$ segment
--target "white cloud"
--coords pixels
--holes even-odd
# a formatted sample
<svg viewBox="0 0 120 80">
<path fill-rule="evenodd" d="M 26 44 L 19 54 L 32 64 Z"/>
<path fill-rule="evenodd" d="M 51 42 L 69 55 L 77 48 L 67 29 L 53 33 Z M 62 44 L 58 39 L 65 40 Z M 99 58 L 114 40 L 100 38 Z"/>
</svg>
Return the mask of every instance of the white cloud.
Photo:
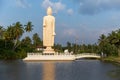
<svg viewBox="0 0 120 80">
<path fill-rule="evenodd" d="M 73 0 L 78 3 L 80 7 L 79 8 L 79 12 L 82 14 L 89 14 L 87 15 L 91 14 L 89 15 L 93 14 L 91 15 L 96 14 L 104 11 L 115 10 L 120 10 L 120 0 Z"/>
<path fill-rule="evenodd" d="M 99 30 L 99 35 L 103 34 L 107 35 L 113 31 L 115 31 L 119 29 L 120 28 L 105 28 L 107 29 L 103 29 Z"/>
<path fill-rule="evenodd" d="M 65 9 L 65 5 L 59 1 L 60 2 L 52 2 L 49 0 L 44 0 L 42 4 L 42 7 L 46 9 L 47 7 L 51 6 L 53 8 L 53 12 L 56 13 L 61 10 L 64 10 Z"/>
<path fill-rule="evenodd" d="M 53 5 L 53 3 L 48 0 L 44 0 L 42 4 L 42 7 L 46 8 Z"/>
<path fill-rule="evenodd" d="M 26 8 L 32 6 L 25 0 L 16 0 L 16 5 L 19 7 Z"/>
<path fill-rule="evenodd" d="M 66 36 L 66 35 L 69 36 L 74 36 L 74 38 L 77 34 L 77 31 L 74 29 L 67 29 L 63 31 L 63 35 Z"/>
<path fill-rule="evenodd" d="M 68 9 L 67 12 L 70 16 L 71 15 L 73 14 L 73 9 Z"/>
</svg>

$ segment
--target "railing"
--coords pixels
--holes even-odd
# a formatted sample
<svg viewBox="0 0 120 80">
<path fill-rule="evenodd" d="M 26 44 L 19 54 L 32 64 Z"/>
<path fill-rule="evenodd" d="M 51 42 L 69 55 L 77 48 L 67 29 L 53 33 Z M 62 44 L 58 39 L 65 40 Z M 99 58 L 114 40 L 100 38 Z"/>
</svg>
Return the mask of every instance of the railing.
<svg viewBox="0 0 120 80">
<path fill-rule="evenodd" d="M 79 56 L 90 55 L 97 56 L 101 56 L 99 54 L 91 53 L 81 53 L 83 54 L 78 54 L 73 56 Z M 44 55 L 45 57 L 45 55 L 48 56 L 53 54 L 46 54 L 48 55 L 41 53 L 26 53 L 29 55 L 42 55 L 40 56 Z M 74 54 L 66 54 L 62 53 L 58 53 L 53 55 L 53 56 L 59 55 L 64 56 L 69 56 Z"/>
<path fill-rule="evenodd" d="M 83 54 L 78 54 L 75 56 L 79 56 L 88 55 L 99 56 L 101 55 L 94 53 L 81 53 Z"/>
<path fill-rule="evenodd" d="M 81 54 L 75 55 L 76 59 L 83 58 L 87 57 L 86 58 L 88 57 L 95 58 L 100 58 L 102 57 L 98 54 L 92 53 L 83 53 L 85 54 Z"/>
<path fill-rule="evenodd" d="M 75 55 L 69 54 L 60 53 L 62 54 L 58 53 L 60 54 L 54 54 L 52 55 L 48 54 L 50 55 L 46 54 L 46 55 L 42 53 L 28 53 L 27 56 L 26 60 L 74 60 L 87 57 L 100 58 L 100 55 L 93 53 L 87 53 Z"/>
<path fill-rule="evenodd" d="M 74 56 L 70 54 L 65 54 L 61 53 L 57 54 L 49 54 L 37 53 L 26 53 L 29 55 L 35 55 L 48 56 L 58 56 L 56 55 L 65 56 Z"/>
</svg>

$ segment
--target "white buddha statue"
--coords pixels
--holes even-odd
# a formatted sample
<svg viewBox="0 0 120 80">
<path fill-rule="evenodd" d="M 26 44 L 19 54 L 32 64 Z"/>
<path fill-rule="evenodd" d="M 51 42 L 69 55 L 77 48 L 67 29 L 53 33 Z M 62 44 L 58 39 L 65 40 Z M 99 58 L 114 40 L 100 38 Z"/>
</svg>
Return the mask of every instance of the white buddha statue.
<svg viewBox="0 0 120 80">
<path fill-rule="evenodd" d="M 50 47 L 54 46 L 54 38 L 56 34 L 55 33 L 55 18 L 56 17 L 52 16 L 52 8 L 50 7 L 48 7 L 47 12 L 47 16 L 44 16 L 43 21 L 43 46 L 47 47 L 46 48 L 43 53 L 55 53 L 53 49 Z"/>
</svg>

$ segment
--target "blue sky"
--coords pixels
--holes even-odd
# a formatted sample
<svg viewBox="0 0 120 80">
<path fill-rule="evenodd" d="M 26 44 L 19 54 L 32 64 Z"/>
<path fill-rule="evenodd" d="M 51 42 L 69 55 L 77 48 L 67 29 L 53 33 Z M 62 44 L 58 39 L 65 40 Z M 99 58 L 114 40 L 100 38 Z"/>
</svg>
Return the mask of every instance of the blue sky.
<svg viewBox="0 0 120 80">
<path fill-rule="evenodd" d="M 0 0 L 0 25 L 7 27 L 7 26 L 16 22 L 19 21 L 23 24 L 25 24 L 29 21 L 31 21 L 32 22 L 34 26 L 34 30 L 30 33 L 24 34 L 24 36 L 30 35 L 28 36 L 30 36 L 36 32 L 40 35 L 41 39 L 42 37 L 42 28 L 43 16 L 47 15 L 46 14 L 46 9 L 49 5 L 50 6 L 53 8 L 53 15 L 55 16 L 56 20 L 56 32 L 55 43 L 65 44 L 67 41 L 74 42 L 77 38 L 77 43 L 81 44 L 85 43 L 86 44 L 90 44 L 97 43 L 97 41 L 100 35 L 103 34 L 107 34 L 111 32 L 112 30 L 116 30 L 119 29 L 120 25 L 120 0 Z"/>
</svg>

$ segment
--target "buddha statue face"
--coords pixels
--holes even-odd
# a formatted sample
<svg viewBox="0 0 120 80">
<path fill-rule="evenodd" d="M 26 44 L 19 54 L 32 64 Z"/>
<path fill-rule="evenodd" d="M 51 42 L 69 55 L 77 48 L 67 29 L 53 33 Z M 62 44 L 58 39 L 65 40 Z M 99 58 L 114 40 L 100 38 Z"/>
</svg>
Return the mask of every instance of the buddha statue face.
<svg viewBox="0 0 120 80">
<path fill-rule="evenodd" d="M 52 8 L 50 7 L 48 7 L 47 11 L 47 15 L 52 15 Z"/>
</svg>

